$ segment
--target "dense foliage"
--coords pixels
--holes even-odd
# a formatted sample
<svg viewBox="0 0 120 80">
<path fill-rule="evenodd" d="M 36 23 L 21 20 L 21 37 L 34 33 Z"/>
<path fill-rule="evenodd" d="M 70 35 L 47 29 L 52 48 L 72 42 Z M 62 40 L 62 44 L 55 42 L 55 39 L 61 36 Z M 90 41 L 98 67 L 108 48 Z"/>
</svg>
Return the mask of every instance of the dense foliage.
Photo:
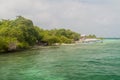
<svg viewBox="0 0 120 80">
<path fill-rule="evenodd" d="M 96 35 L 93 35 L 89 34 L 91 35 L 86 35 L 86 38 L 96 38 Z"/>
<path fill-rule="evenodd" d="M 20 49 L 24 49 L 28 48 L 37 44 L 42 45 L 53 45 L 57 43 L 61 44 L 62 43 L 72 43 L 78 40 L 79 40 L 80 36 L 80 34 L 79 34 L 68 29 L 69 30 L 64 29 L 60 29 L 46 30 L 40 28 L 36 26 L 34 26 L 32 21 L 21 16 L 19 16 L 14 20 L 1 20 L 0 23 L 0 51 L 11 51 Z"/>
</svg>

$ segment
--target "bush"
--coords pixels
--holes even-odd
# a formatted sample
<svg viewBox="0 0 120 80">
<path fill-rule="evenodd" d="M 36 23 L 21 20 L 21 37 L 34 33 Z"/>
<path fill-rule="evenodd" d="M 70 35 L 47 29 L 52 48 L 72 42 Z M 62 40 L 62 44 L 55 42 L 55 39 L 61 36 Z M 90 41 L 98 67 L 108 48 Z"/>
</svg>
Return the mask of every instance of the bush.
<svg viewBox="0 0 120 80">
<path fill-rule="evenodd" d="M 16 38 L 6 37 L 2 37 L 1 35 L 0 40 L 0 50 L 3 52 L 16 50 L 17 48 L 17 44 L 18 42 Z"/>
</svg>

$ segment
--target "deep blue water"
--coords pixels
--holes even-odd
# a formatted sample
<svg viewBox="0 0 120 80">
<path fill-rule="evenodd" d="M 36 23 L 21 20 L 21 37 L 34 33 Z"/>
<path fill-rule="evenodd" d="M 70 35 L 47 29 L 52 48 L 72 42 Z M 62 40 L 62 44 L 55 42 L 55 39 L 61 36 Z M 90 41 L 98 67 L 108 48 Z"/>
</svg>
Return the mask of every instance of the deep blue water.
<svg viewBox="0 0 120 80">
<path fill-rule="evenodd" d="M 1 54 L 0 57 L 0 80 L 120 80 L 120 40 L 118 39 L 110 39 L 112 40 L 107 39 L 109 40 L 104 40 L 104 42 L 102 43 L 97 43 L 83 44 L 69 45 L 69 46 L 51 47 L 47 48 L 38 50 L 32 50 L 19 52 L 6 54 Z"/>
</svg>

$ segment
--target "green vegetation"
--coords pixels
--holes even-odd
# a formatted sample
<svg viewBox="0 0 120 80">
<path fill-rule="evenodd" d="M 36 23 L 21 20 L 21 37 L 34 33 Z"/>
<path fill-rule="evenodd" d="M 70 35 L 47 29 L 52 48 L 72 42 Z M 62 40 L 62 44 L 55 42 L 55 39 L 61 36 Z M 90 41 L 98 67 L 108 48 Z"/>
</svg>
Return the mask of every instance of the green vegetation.
<svg viewBox="0 0 120 80">
<path fill-rule="evenodd" d="M 96 35 L 90 35 L 92 34 L 88 35 L 87 34 L 86 38 L 97 38 Z"/>
<path fill-rule="evenodd" d="M 69 30 L 63 29 L 58 29 L 46 30 L 39 28 L 41 27 L 34 26 L 32 21 L 21 16 L 19 16 L 14 20 L 1 20 L 0 23 L 0 52 L 4 52 L 17 50 L 26 49 L 31 47 L 35 45 L 53 45 L 57 43 L 61 44 L 62 43 L 73 43 L 78 40 L 80 39 L 80 34 L 79 34 L 68 29 Z"/>
</svg>

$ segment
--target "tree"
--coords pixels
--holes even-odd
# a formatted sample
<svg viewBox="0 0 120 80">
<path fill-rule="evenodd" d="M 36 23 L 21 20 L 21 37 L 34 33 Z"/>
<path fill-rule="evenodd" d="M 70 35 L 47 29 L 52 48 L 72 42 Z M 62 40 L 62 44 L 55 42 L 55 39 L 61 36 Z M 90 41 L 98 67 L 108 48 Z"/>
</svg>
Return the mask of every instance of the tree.
<svg viewBox="0 0 120 80">
<path fill-rule="evenodd" d="M 87 34 L 86 38 L 96 38 L 96 35 L 90 35 L 92 34 L 88 35 Z"/>
<path fill-rule="evenodd" d="M 5 37 L 0 37 L 0 42 L 1 46 L 0 44 L 0 50 L 3 51 L 11 51 L 16 50 L 17 46 L 17 42 L 18 43 L 16 39 L 17 38 Z"/>
<path fill-rule="evenodd" d="M 32 21 L 21 16 L 19 16 L 14 20 L 4 20 L 0 21 L 0 37 L 4 37 L 6 39 L 2 40 L 5 42 L 7 38 L 9 41 L 12 37 L 14 39 L 15 38 L 19 44 L 15 46 L 17 47 L 15 48 L 25 48 L 26 47 L 27 49 L 28 46 L 32 46 L 36 44 L 36 40 L 37 40 L 39 34 L 36 30 L 34 26 Z M 12 48 L 13 44 L 13 43 L 11 43 L 10 45 Z M 10 44 L 6 44 L 7 46 Z"/>
<path fill-rule="evenodd" d="M 1 20 L 0 23 L 0 40 L 1 38 L 0 43 L 1 43 L 0 48 L 1 51 L 11 51 L 17 49 L 23 49 L 31 47 L 29 46 L 33 46 L 37 43 L 46 43 L 48 45 L 52 45 L 56 43 L 71 43 L 75 41 L 79 40 L 80 36 L 81 35 L 68 29 L 59 29 L 45 30 L 33 25 L 33 22 L 32 21 L 21 16 L 16 16 L 18 17 L 14 20 Z M 5 39 L 2 39 L 3 38 Z"/>
</svg>

